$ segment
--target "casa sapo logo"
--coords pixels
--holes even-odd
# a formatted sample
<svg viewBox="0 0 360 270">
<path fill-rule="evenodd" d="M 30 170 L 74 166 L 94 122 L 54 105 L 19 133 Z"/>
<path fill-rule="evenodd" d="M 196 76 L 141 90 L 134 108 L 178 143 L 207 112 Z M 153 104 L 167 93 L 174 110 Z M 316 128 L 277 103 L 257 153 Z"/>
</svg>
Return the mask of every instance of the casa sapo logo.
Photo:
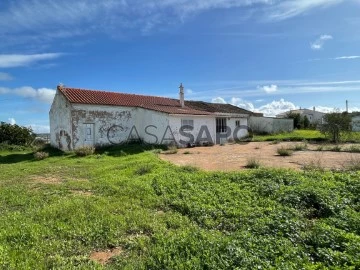
<svg viewBox="0 0 360 270">
<path fill-rule="evenodd" d="M 194 127 L 186 125 L 182 126 L 176 134 L 177 137 L 169 125 L 165 127 L 164 132 L 159 132 L 159 128 L 154 125 L 149 125 L 144 127 L 144 132 L 147 138 L 147 143 L 156 144 L 192 145 L 197 144 L 220 144 L 225 141 L 231 140 L 238 141 L 244 140 L 244 134 L 246 137 L 246 141 L 252 141 L 252 133 L 249 127 L 244 125 L 237 126 L 234 130 L 228 126 L 224 129 L 226 132 L 216 133 L 215 138 L 212 137 L 210 130 L 207 125 L 202 125 L 198 132 L 194 132 Z M 134 141 L 143 141 L 136 127 L 135 126 L 129 127 L 124 127 L 120 125 L 112 125 L 107 132 L 107 137 L 110 143 L 114 145 L 125 144 Z"/>
</svg>

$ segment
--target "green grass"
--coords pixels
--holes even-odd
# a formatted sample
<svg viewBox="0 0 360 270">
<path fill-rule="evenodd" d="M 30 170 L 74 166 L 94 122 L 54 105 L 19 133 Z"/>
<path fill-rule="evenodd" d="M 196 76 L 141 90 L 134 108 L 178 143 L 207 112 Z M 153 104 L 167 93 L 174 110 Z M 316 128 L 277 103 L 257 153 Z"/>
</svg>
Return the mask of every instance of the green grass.
<svg viewBox="0 0 360 270">
<path fill-rule="evenodd" d="M 317 130 L 294 130 L 293 132 L 287 133 L 283 133 L 271 135 L 255 135 L 253 139 L 253 141 L 278 141 L 276 140 L 283 141 L 301 141 L 305 140 L 312 141 L 325 141 L 326 139 L 324 135 L 322 134 Z"/>
<path fill-rule="evenodd" d="M 253 137 L 253 141 L 259 141 L 257 142 L 268 141 L 303 141 L 303 140 L 320 142 L 327 141 L 327 139 L 324 134 L 317 130 L 295 130 L 292 132 L 288 133 L 284 133 L 269 135 L 256 135 Z M 343 140 L 345 142 L 360 142 L 360 132 L 351 132 L 349 133 L 344 135 Z"/>
<path fill-rule="evenodd" d="M 45 160 L 36 161 L 31 152 L 0 152 L 0 269 L 237 269 L 356 269 L 360 267 L 360 172 L 301 172 L 267 169 L 249 170 L 236 173 L 203 172 L 191 167 L 178 167 L 160 160 L 151 146 L 144 148 L 134 145 L 121 148 L 110 148 L 86 157 L 77 157 L 73 154 L 63 155 L 57 151 L 45 150 L 51 153 Z M 95 250 L 105 250 L 113 247 L 121 247 L 124 251 L 104 266 L 89 260 L 89 254 Z"/>
</svg>

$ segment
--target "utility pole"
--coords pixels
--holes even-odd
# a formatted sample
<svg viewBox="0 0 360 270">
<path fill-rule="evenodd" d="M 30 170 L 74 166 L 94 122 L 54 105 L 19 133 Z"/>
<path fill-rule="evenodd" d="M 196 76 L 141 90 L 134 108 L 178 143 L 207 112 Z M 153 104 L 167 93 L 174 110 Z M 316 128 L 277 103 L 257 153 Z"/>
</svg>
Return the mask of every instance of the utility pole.
<svg viewBox="0 0 360 270">
<path fill-rule="evenodd" d="M 349 110 L 349 108 L 348 104 L 349 104 L 347 99 L 346 102 L 346 112 L 350 111 Z"/>
</svg>

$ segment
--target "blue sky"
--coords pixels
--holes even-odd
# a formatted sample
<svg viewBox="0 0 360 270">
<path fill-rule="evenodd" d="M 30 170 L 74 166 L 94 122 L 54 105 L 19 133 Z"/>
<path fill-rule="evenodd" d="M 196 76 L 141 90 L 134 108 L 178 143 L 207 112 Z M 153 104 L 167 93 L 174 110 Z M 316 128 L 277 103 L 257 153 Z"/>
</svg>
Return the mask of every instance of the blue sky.
<svg viewBox="0 0 360 270">
<path fill-rule="evenodd" d="M 354 0 L 126 0 L 61 0 L 1 0 L 0 6 L 0 120 L 30 126 L 37 132 L 48 132 L 48 113 L 56 87 L 60 83 L 70 87 L 96 89 L 173 97 L 178 97 L 178 87 L 181 81 L 187 89 L 185 99 L 230 103 L 244 108 L 262 112 L 269 116 L 294 108 L 317 108 L 322 111 L 345 108 L 345 100 L 349 100 L 350 110 L 360 110 L 360 0 Z"/>
</svg>

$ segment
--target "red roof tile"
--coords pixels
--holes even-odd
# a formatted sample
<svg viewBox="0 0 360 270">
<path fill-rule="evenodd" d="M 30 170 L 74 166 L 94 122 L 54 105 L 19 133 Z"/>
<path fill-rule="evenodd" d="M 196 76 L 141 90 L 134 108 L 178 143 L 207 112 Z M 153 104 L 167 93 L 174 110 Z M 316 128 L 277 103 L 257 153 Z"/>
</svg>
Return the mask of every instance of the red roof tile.
<svg viewBox="0 0 360 270">
<path fill-rule="evenodd" d="M 180 114 L 203 115 L 209 115 L 213 113 L 190 108 L 189 106 L 181 107 L 179 100 L 161 97 L 130 94 L 115 92 L 100 91 L 80 89 L 58 86 L 58 90 L 68 99 L 70 103 L 84 104 L 117 106 L 136 107 L 167 113 L 172 114 Z"/>
</svg>

